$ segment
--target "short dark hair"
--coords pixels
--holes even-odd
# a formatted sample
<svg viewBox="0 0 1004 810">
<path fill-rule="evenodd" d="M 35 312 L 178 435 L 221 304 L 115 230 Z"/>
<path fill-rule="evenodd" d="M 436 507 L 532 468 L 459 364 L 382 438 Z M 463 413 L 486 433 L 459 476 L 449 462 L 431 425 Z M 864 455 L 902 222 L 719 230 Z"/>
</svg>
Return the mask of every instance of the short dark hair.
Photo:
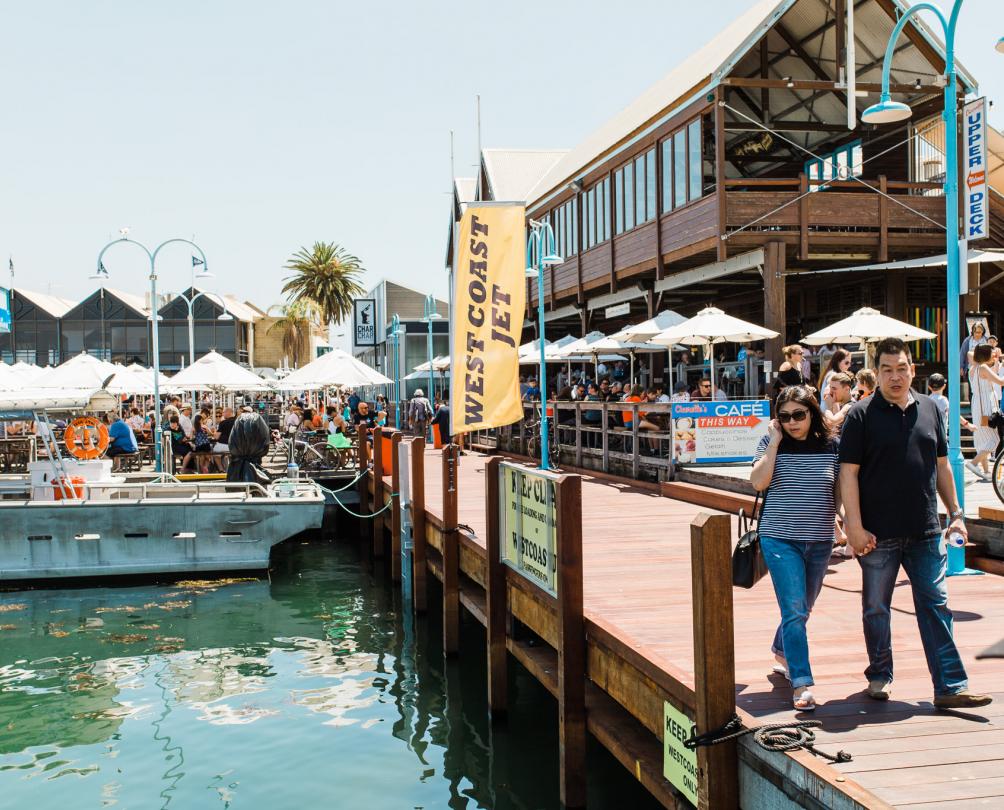
<svg viewBox="0 0 1004 810">
<path fill-rule="evenodd" d="M 934 390 L 939 390 L 944 388 L 947 383 L 945 377 L 939 373 L 933 373 L 928 379 L 928 387 Z"/>
<path fill-rule="evenodd" d="M 875 353 L 876 365 L 880 357 L 885 354 L 893 355 L 906 354 L 908 362 L 912 362 L 912 354 L 907 344 L 899 338 L 895 337 L 888 337 L 877 342 L 875 348 Z"/>
<path fill-rule="evenodd" d="M 988 344 L 979 344 L 973 350 L 973 358 L 976 363 L 985 363 L 991 359 L 993 350 Z"/>
</svg>

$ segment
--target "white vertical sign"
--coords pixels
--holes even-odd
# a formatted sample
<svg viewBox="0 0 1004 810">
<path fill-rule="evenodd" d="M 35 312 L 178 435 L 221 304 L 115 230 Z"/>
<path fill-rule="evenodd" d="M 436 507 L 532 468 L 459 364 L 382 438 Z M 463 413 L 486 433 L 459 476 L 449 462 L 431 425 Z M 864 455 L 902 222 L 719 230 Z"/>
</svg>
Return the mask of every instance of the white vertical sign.
<svg viewBox="0 0 1004 810">
<path fill-rule="evenodd" d="M 963 159 L 965 186 L 963 191 L 965 207 L 965 226 L 962 238 L 972 241 L 989 237 L 989 213 L 987 177 L 987 143 L 986 98 L 979 98 L 965 105 L 963 119 L 963 134 L 964 150 Z"/>
</svg>

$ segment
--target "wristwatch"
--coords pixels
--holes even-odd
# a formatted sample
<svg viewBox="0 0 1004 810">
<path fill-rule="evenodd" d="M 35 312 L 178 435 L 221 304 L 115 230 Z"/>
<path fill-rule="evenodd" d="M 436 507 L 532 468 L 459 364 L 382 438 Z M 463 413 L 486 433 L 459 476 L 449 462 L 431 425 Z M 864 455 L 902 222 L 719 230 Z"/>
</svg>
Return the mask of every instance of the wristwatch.
<svg viewBox="0 0 1004 810">
<path fill-rule="evenodd" d="M 964 519 L 964 513 L 962 509 L 958 509 L 951 512 L 949 518 L 951 522 L 957 519 Z"/>
</svg>

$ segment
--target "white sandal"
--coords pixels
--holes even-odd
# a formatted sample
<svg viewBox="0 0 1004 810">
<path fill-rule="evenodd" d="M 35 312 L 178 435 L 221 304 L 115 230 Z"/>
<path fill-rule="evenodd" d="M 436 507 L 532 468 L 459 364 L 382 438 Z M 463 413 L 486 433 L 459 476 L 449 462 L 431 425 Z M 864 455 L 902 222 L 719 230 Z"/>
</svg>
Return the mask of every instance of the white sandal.
<svg viewBox="0 0 1004 810">
<path fill-rule="evenodd" d="M 805 712 L 810 712 L 815 710 L 816 704 L 814 696 L 807 686 L 799 696 L 793 696 L 793 706 L 796 711 Z"/>
</svg>

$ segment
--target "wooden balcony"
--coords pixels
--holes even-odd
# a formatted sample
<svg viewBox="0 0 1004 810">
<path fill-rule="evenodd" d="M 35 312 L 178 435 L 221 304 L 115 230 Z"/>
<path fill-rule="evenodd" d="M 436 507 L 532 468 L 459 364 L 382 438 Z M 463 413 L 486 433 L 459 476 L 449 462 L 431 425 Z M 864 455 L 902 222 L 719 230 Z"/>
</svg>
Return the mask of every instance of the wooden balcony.
<svg viewBox="0 0 1004 810">
<path fill-rule="evenodd" d="M 726 179 L 725 223 L 730 245 L 762 244 L 765 240 L 777 238 L 798 246 L 799 258 L 808 259 L 811 248 L 857 247 L 875 251 L 880 261 L 886 261 L 891 247 L 922 248 L 943 246 L 945 215 L 941 184 L 885 180 L 839 181 L 818 192 L 808 193 L 808 182 L 804 176 L 798 179 Z"/>
</svg>

